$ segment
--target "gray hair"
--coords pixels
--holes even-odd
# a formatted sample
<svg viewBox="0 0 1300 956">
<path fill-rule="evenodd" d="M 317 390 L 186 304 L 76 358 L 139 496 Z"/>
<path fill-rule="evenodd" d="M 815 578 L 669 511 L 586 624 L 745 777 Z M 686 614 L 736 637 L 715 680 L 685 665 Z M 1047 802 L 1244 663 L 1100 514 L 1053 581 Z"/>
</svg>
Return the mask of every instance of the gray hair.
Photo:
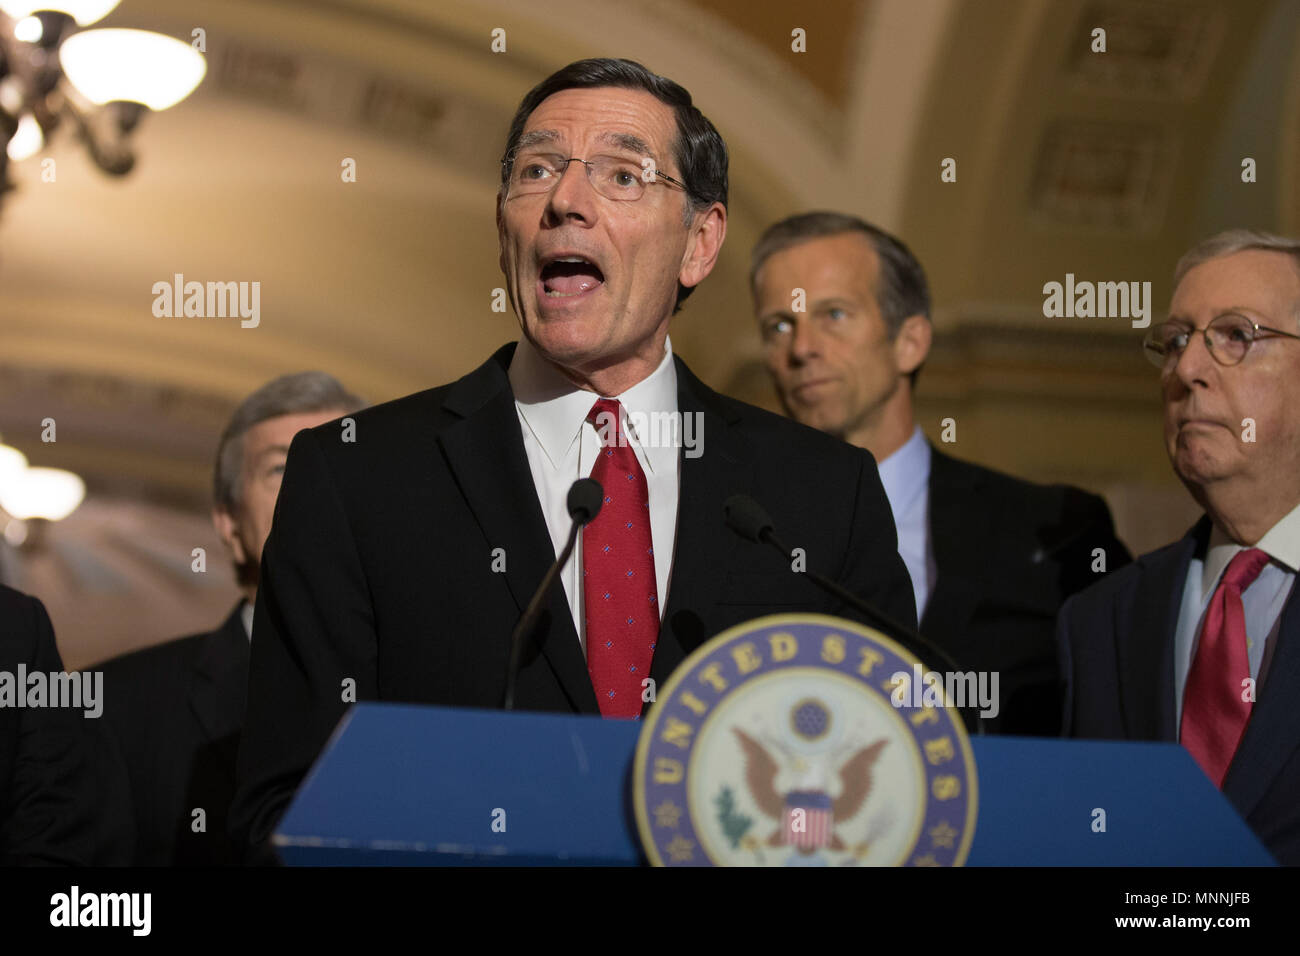
<svg viewBox="0 0 1300 956">
<path fill-rule="evenodd" d="M 222 435 L 218 448 L 214 472 L 214 503 L 219 509 L 232 513 L 238 508 L 240 497 L 240 477 L 243 465 L 243 435 L 261 422 L 284 415 L 341 409 L 346 413 L 357 411 L 365 405 L 364 401 L 346 390 L 336 378 L 321 371 L 305 371 L 279 377 L 264 385 L 251 394 L 239 405 Z"/>
<path fill-rule="evenodd" d="M 1300 275 L 1300 240 L 1293 239 L 1258 230 L 1239 228 L 1234 228 L 1217 233 L 1194 246 L 1181 257 L 1175 268 L 1173 285 L 1175 289 L 1190 270 L 1210 260 L 1250 250 L 1274 251 L 1290 256 Z"/>
</svg>

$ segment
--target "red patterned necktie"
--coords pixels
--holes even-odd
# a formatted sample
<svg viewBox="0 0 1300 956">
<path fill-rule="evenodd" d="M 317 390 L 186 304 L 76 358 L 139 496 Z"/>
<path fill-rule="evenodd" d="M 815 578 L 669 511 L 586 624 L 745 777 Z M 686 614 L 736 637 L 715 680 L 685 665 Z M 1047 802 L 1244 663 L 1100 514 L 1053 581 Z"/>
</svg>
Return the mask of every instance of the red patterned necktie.
<svg viewBox="0 0 1300 956">
<path fill-rule="evenodd" d="M 642 707 L 642 680 L 648 676 L 660 624 L 646 477 L 631 446 L 624 440 L 618 400 L 599 399 L 586 419 L 597 427 L 603 446 L 590 475 L 605 489 L 601 512 L 582 531 L 583 585 L 588 669 L 603 717 L 638 718 Z"/>
<path fill-rule="evenodd" d="M 1181 740 L 1210 778 L 1220 788 L 1250 716 L 1252 703 L 1245 699 L 1243 681 L 1251 676 L 1247 650 L 1247 639 L 1242 594 L 1258 576 L 1270 559 L 1267 553 L 1258 549 L 1247 549 L 1238 553 L 1230 562 L 1209 604 L 1199 646 L 1191 666 L 1184 689 Z"/>
</svg>

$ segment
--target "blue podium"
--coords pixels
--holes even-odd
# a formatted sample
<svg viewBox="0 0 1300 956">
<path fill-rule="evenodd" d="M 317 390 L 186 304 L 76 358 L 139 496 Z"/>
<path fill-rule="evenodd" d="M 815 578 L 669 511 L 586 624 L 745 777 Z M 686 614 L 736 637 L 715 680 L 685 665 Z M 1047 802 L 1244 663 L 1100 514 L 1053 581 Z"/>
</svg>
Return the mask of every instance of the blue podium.
<svg viewBox="0 0 1300 956">
<path fill-rule="evenodd" d="M 640 723 L 590 717 L 363 703 L 349 710 L 279 824 L 274 840 L 278 854 L 289 865 L 636 865 L 645 863 L 632 810 L 631 775 Z M 1271 855 L 1180 745 L 978 736 L 971 740 L 979 775 L 978 818 L 967 865 L 1168 866 L 1273 866 Z"/>
</svg>

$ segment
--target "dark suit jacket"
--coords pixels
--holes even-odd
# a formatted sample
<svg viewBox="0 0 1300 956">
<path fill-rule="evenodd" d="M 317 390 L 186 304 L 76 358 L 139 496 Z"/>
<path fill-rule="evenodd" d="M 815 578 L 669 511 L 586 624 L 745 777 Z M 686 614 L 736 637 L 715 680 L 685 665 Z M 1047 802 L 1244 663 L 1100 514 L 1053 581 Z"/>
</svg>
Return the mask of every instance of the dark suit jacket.
<svg viewBox="0 0 1300 956">
<path fill-rule="evenodd" d="M 52 707 L 24 708 L 0 706 L 0 866 L 31 864 L 60 865 L 88 865 L 98 862 L 102 832 L 84 710 Z M 40 601 L 0 584 L 0 671 L 8 672 L 16 682 L 20 662 L 28 672 L 60 673 L 64 669 L 47 613 Z"/>
<path fill-rule="evenodd" d="M 234 790 L 236 756 L 246 697 L 249 645 L 240 615 L 241 602 L 216 631 L 174 640 L 120 657 L 104 665 L 105 720 L 127 769 L 135 836 L 134 865 L 212 865 L 237 863 L 240 857 L 228 836 L 228 813 Z M 192 811 L 204 808 L 206 830 L 195 833 L 192 827 Z"/>
<path fill-rule="evenodd" d="M 496 708 L 503 694 L 511 630 L 555 556 L 527 462 L 507 370 L 515 346 L 511 343 L 460 381 L 359 412 L 355 418 L 355 443 L 343 442 L 338 422 L 300 432 L 292 442 L 272 529 L 264 551 L 254 630 L 247 719 L 232 826 L 256 847 L 268 836 L 300 780 L 344 712 L 343 682 L 354 680 L 357 698 Z M 891 513 L 870 454 L 783 418 L 712 392 L 676 359 L 680 412 L 703 414 L 703 455 L 682 458 L 676 549 L 667 602 L 650 674 L 660 689 L 673 669 L 700 643 L 730 626 L 767 613 L 798 610 L 858 616 L 823 594 L 768 548 L 737 538 L 723 523 L 723 501 L 733 493 L 749 493 L 766 506 L 789 546 L 805 548 L 809 568 L 828 575 L 912 627 L 916 618 L 909 577 L 898 553 Z M 519 709 L 596 714 L 597 704 L 562 587 L 557 586 L 520 671 L 516 699 Z M 491 570 L 495 548 L 505 548 L 506 571 Z"/>
<path fill-rule="evenodd" d="M 1212 525 L 1205 516 L 1182 540 L 1138 558 L 1135 563 L 1068 601 L 1061 611 L 1058 633 L 1066 691 L 1064 712 L 1065 732 L 1072 737 L 1099 739 L 1177 741 L 1179 725 L 1174 692 L 1174 645 L 1178 614 L 1190 562 L 1196 553 L 1204 553 Z M 1223 793 L 1281 863 L 1300 866 L 1300 720 L 1295 713 L 1300 692 L 1300 589 L 1294 588 L 1282 612 L 1278 642 L 1264 683 L 1259 686 L 1248 726 L 1223 783 Z"/>
<path fill-rule="evenodd" d="M 986 730 L 1000 733 L 1054 736 L 1060 731 L 1061 700 L 1054 636 L 1056 615 L 1065 598 L 1098 580 L 1103 574 L 1093 571 L 1093 548 L 1104 548 L 1107 572 L 1127 564 L 1132 556 L 1116 537 L 1109 509 L 1100 497 L 1064 485 L 1039 485 L 956 459 L 933 447 L 930 480 L 929 523 L 937 577 L 922 617 L 921 632 L 951 655 L 965 669 L 999 672 L 999 716 L 983 722 Z"/>
</svg>

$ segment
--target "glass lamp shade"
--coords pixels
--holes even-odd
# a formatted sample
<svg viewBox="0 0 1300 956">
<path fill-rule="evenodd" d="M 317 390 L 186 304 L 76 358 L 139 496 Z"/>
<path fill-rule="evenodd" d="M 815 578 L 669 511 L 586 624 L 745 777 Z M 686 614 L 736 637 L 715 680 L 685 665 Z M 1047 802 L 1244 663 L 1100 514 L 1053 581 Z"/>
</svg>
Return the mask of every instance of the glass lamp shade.
<svg viewBox="0 0 1300 956">
<path fill-rule="evenodd" d="M 80 27 L 84 27 L 99 21 L 117 6 L 121 0 L 0 0 L 0 9 L 16 20 L 40 11 L 52 11 L 64 13 L 72 17 Z"/>
<path fill-rule="evenodd" d="M 121 29 L 95 29 L 74 34 L 62 42 L 59 54 L 65 75 L 83 96 L 98 105 L 116 101 L 140 103 L 156 111 L 167 109 L 186 97 L 195 89 L 206 73 L 206 61 L 200 53 L 188 44 L 176 39 L 148 31 Z"/>
<path fill-rule="evenodd" d="M 37 43 L 43 38 L 43 25 L 39 18 L 29 16 L 18 20 L 14 25 L 13 32 L 15 38 L 26 43 Z"/>
<path fill-rule="evenodd" d="M 23 520 L 41 518 L 51 521 L 59 521 L 71 514 L 81 503 L 85 495 L 84 481 L 74 473 L 59 469 L 38 467 L 30 467 L 6 477 L 0 482 L 0 507 L 14 517 Z"/>
<path fill-rule="evenodd" d="M 0 444 L 0 488 L 4 487 L 13 477 L 25 471 L 28 466 L 28 460 L 24 454 L 11 446 Z"/>
<path fill-rule="evenodd" d="M 8 158 L 16 162 L 20 162 L 29 158 L 39 152 L 44 145 L 44 138 L 43 133 L 38 123 L 30 113 L 24 113 L 20 119 L 16 131 L 10 139 L 7 145 L 6 150 Z"/>
</svg>

